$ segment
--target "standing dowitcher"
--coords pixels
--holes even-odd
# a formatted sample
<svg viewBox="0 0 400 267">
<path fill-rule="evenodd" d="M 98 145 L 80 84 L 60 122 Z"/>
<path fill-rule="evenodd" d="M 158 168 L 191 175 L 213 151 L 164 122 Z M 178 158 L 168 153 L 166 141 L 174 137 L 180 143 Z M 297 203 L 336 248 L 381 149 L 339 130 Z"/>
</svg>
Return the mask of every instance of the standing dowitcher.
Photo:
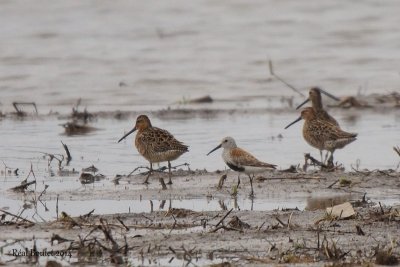
<svg viewBox="0 0 400 267">
<path fill-rule="evenodd" d="M 298 109 L 308 102 L 310 101 L 312 102 L 312 106 L 316 114 L 316 115 L 319 119 L 328 121 L 335 125 L 339 125 L 337 121 L 323 109 L 321 94 L 321 92 L 335 100 L 339 101 L 341 100 L 336 97 L 317 87 L 315 87 L 310 89 L 309 94 L 309 98 L 299 105 L 296 109 Z"/>
<path fill-rule="evenodd" d="M 175 139 L 173 135 L 166 130 L 155 127 L 153 127 L 149 119 L 146 115 L 139 115 L 137 118 L 134 128 L 122 137 L 118 142 L 119 142 L 138 129 L 135 139 L 135 145 L 138 151 L 143 157 L 149 161 L 150 165 L 150 169 L 144 183 L 148 183 L 148 179 L 153 171 L 152 163 L 168 162 L 169 176 L 169 180 L 168 184 L 172 184 L 171 175 L 171 162 L 181 156 L 183 153 L 188 152 L 188 147 L 181 142 Z"/>
<path fill-rule="evenodd" d="M 333 166 L 333 154 L 336 149 L 340 149 L 344 147 L 348 144 L 356 140 L 357 133 L 349 133 L 344 131 L 338 126 L 328 121 L 318 118 L 317 114 L 312 107 L 308 107 L 303 109 L 300 117 L 284 128 L 286 129 L 302 119 L 306 120 L 305 121 L 303 127 L 303 136 L 307 143 L 312 146 L 320 150 L 320 151 L 325 150 L 329 151 L 331 154 L 329 160 L 328 159 L 329 166 Z"/>
<path fill-rule="evenodd" d="M 269 169 L 275 169 L 276 165 L 271 164 L 260 161 L 248 152 L 238 147 L 237 146 L 235 140 L 231 137 L 225 137 L 218 146 L 211 150 L 207 155 L 222 147 L 223 148 L 222 157 L 224 161 L 228 166 L 230 168 L 235 171 L 240 172 L 247 174 L 250 180 L 251 187 L 251 191 L 250 196 L 254 196 L 253 186 L 253 182 L 254 174 L 257 173 L 263 172 Z"/>
</svg>

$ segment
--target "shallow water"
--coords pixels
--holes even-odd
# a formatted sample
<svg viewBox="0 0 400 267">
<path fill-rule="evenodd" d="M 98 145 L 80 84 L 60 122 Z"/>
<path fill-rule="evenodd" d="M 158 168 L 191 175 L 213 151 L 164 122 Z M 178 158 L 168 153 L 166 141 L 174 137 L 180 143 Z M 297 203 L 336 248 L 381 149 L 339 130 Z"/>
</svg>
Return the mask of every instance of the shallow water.
<svg viewBox="0 0 400 267">
<path fill-rule="evenodd" d="M 22 178 L 29 169 L 30 161 L 36 167 L 34 171 L 44 175 L 48 175 L 47 161 L 43 159 L 44 153 L 65 154 L 60 141 L 67 143 L 73 158 L 70 169 L 74 168 L 78 171 L 93 164 L 98 168 L 100 173 L 111 176 L 118 174 L 127 174 L 140 165 L 149 165 L 146 161 L 141 157 L 133 146 L 134 133 L 120 143 L 116 143 L 122 135 L 133 127 L 133 120 L 100 119 L 92 125 L 100 130 L 80 136 L 64 136 L 64 128 L 60 126 L 64 121 L 52 116 L 45 119 L 21 120 L 0 120 L 0 126 L 2 130 L 2 137 L 0 141 L 0 148 L 2 152 L 0 159 L 8 166 L 14 169 L 19 167 Z M 302 122 L 296 124 L 286 130 L 282 128 L 296 118 L 297 114 L 253 114 L 236 116 L 222 115 L 207 119 L 199 118 L 161 120 L 157 118 L 152 118 L 153 124 L 161 128 L 166 128 L 177 138 L 190 146 L 190 151 L 182 155 L 174 164 L 189 163 L 191 169 L 223 170 L 225 166 L 221 158 L 222 150 L 218 150 L 208 156 L 205 155 L 212 149 L 217 146 L 222 138 L 226 136 L 233 136 L 239 146 L 249 151 L 261 160 L 278 165 L 282 169 L 286 169 L 292 164 L 304 163 L 303 154 L 309 152 L 319 159 L 319 151 L 309 146 L 303 139 L 301 132 Z M 374 169 L 378 168 L 382 169 L 395 168 L 399 162 L 398 157 L 392 150 L 393 146 L 400 143 L 398 133 L 400 129 L 399 123 L 400 117 L 397 113 L 387 115 L 377 114 L 367 111 L 348 111 L 351 113 L 340 111 L 331 111 L 346 131 L 358 133 L 358 139 L 341 150 L 335 151 L 335 160 L 343 164 L 347 170 L 351 170 L 351 166 L 362 168 Z M 54 172 L 57 165 L 52 162 Z"/>
<path fill-rule="evenodd" d="M 163 2 L 130 1 L 126 0 L 115 2 L 96 0 L 81 2 L 70 1 L 64 2 L 45 0 L 30 2 L 18 0 L 0 2 L 0 33 L 2 40 L 0 47 L 0 87 L 2 110 L 11 110 L 11 101 L 36 101 L 40 111 L 45 113 L 50 110 L 67 111 L 80 98 L 93 110 L 112 110 L 119 109 L 152 110 L 167 106 L 185 97 L 197 97 L 209 94 L 220 100 L 240 100 L 253 106 L 263 104 L 256 100 L 258 96 L 273 95 L 297 95 L 276 80 L 269 80 L 268 59 L 273 60 L 276 72 L 305 93 L 310 86 L 318 85 L 338 95 L 356 94 L 361 87 L 361 93 L 384 92 L 398 90 L 399 77 L 400 37 L 395 33 L 400 22 L 398 14 L 400 2 L 395 0 L 379 1 L 355 1 L 329 2 L 314 0 L 305 2 L 268 0 L 215 2 L 206 0 L 193 2 L 178 0 Z"/>
</svg>

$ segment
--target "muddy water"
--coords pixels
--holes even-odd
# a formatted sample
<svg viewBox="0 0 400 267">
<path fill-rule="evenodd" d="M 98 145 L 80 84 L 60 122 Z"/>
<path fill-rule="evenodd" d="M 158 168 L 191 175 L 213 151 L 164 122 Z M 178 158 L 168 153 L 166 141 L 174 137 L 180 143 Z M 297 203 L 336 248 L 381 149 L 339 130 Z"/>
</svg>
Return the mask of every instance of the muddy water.
<svg viewBox="0 0 400 267">
<path fill-rule="evenodd" d="M 0 86 L 2 109 L 10 111 L 12 101 L 35 101 L 43 112 L 56 109 L 67 110 L 79 98 L 96 110 L 134 109 L 143 110 L 155 109 L 186 97 L 196 97 L 209 94 L 218 99 L 241 99 L 245 96 L 294 95 L 291 91 L 275 80 L 268 80 L 267 59 L 273 59 L 275 71 L 306 93 L 308 86 L 319 85 L 340 95 L 355 94 L 361 86 L 361 93 L 384 92 L 397 89 L 399 80 L 398 70 L 400 54 L 400 37 L 395 33 L 400 21 L 398 14 L 400 1 L 390 0 L 384 2 L 364 1 L 323 2 L 316 0 L 304 2 L 271 0 L 215 2 L 206 0 L 193 2 L 178 0 L 156 3 L 144 1 L 109 1 L 61 2 L 45 0 L 30 2 L 18 0 L 0 2 L 0 20 L 2 41 L 0 45 Z M 248 100 L 244 99 L 246 103 L 257 104 Z"/>
</svg>

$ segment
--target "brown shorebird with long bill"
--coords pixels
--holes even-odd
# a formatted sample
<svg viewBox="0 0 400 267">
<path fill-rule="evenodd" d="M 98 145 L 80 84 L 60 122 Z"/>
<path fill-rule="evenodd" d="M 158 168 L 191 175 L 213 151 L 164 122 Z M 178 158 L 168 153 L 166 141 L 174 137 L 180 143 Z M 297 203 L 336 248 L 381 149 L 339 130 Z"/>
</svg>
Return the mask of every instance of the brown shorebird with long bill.
<svg viewBox="0 0 400 267">
<path fill-rule="evenodd" d="M 123 136 L 118 142 L 122 141 L 124 139 L 129 135 L 137 130 L 138 131 L 135 138 L 135 145 L 138 151 L 143 157 L 149 161 L 150 165 L 149 172 L 144 182 L 147 183 L 150 176 L 153 171 L 152 163 L 168 162 L 169 176 L 169 180 L 168 184 L 172 184 L 171 175 L 172 177 L 171 168 L 171 161 L 175 160 L 181 156 L 184 153 L 188 151 L 188 147 L 181 142 L 174 138 L 172 134 L 165 130 L 152 126 L 149 118 L 145 115 L 139 115 L 137 118 L 134 128 Z"/>
<path fill-rule="evenodd" d="M 286 129 L 292 125 L 303 119 L 305 120 L 302 133 L 304 138 L 308 144 L 320 150 L 320 151 L 325 150 L 329 151 L 331 154 L 328 161 L 328 166 L 333 166 L 333 154 L 336 149 L 340 149 L 344 147 L 348 144 L 356 140 L 357 134 L 355 133 L 349 133 L 344 131 L 338 126 L 328 121 L 319 119 L 316 113 L 312 107 L 308 107 L 303 109 L 300 117 L 284 128 Z"/>
</svg>

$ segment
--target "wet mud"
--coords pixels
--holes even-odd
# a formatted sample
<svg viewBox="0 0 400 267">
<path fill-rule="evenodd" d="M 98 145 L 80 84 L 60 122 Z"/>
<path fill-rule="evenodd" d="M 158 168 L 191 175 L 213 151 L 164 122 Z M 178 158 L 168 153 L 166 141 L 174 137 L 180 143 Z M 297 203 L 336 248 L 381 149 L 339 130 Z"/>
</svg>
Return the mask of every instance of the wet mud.
<svg viewBox="0 0 400 267">
<path fill-rule="evenodd" d="M 0 242 L 3 249 L 2 261 L 21 264 L 38 262 L 42 265 L 51 260 L 67 265 L 77 263 L 92 265 L 116 263 L 146 266 L 168 266 L 226 264 L 221 266 L 249 266 L 300 263 L 310 266 L 323 266 L 328 263 L 343 265 L 362 265 L 379 261 L 382 253 L 392 260 L 399 259 L 399 246 L 397 236 L 400 219 L 399 208 L 399 173 L 394 171 L 336 172 L 329 173 L 317 171 L 290 173 L 276 171 L 263 173 L 254 180 L 255 198 L 249 198 L 250 185 L 247 177 L 241 175 L 239 188 L 236 188 L 238 175 L 230 171 L 207 172 L 181 169 L 173 172 L 173 184 L 166 190 L 162 190 L 157 178 L 166 177 L 167 173 L 156 173 L 149 185 L 141 184 L 145 176 L 141 174 L 104 178 L 109 181 L 84 191 L 46 192 L 39 197 L 39 192 L 28 190 L 23 194 L 26 199 L 39 199 L 35 205 L 47 205 L 53 217 L 40 221 L 37 216 L 26 220 L 22 213 L 20 218 L 4 213 L 1 223 L 2 233 Z M 80 204 L 94 199 L 105 200 L 119 206 L 123 206 L 126 211 L 115 212 L 116 205 L 106 212 L 99 212 L 98 204 L 86 212 L 75 213 L 63 209 L 63 202 L 74 201 L 78 211 Z M 347 219 L 336 218 L 327 213 L 326 208 L 349 201 L 355 209 L 355 215 Z M 32 257 L 12 256 L 13 249 L 20 251 L 25 248 L 70 253 L 66 256 Z M 21 193 L 8 191 L 9 198 L 20 197 Z M 218 182 L 222 174 L 228 174 L 222 186 Z M 50 204 L 57 199 L 57 210 Z M 46 213 L 36 208 L 38 213 Z M 345 178 L 349 183 L 342 183 Z"/>
</svg>

